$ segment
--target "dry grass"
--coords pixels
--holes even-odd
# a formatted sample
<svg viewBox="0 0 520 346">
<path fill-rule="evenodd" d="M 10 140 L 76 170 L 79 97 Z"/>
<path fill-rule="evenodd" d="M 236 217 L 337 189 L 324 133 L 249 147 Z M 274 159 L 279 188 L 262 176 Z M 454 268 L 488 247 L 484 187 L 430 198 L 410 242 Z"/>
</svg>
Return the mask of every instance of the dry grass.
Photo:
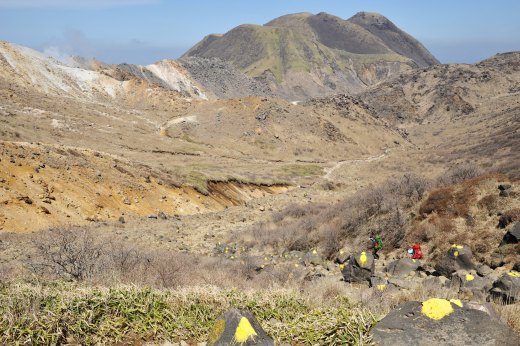
<svg viewBox="0 0 520 346">
<path fill-rule="evenodd" d="M 248 230 L 233 234 L 232 239 L 237 239 L 248 247 L 260 249 L 265 252 L 283 253 L 291 250 L 306 251 L 318 247 L 326 259 L 332 259 L 341 248 L 360 239 L 367 239 L 370 232 L 374 231 L 382 234 L 385 240 L 385 245 L 388 250 L 399 246 L 405 237 L 407 224 L 409 220 L 406 210 L 413 206 L 419 201 L 428 189 L 429 182 L 425 179 L 415 175 L 408 174 L 398 179 L 390 180 L 379 186 L 366 189 L 338 203 L 330 205 L 317 204 L 297 205 L 292 205 L 280 212 L 276 213 L 270 222 L 257 224 Z"/>
</svg>

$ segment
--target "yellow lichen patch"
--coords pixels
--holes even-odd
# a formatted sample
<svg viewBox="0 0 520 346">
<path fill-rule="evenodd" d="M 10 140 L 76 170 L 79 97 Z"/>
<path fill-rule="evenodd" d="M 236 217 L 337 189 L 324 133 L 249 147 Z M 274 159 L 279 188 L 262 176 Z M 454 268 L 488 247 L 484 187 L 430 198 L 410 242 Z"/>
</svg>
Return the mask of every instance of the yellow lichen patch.
<svg viewBox="0 0 520 346">
<path fill-rule="evenodd" d="M 362 252 L 359 259 L 360 261 L 360 265 L 364 267 L 367 262 L 367 257 L 366 252 Z"/>
<path fill-rule="evenodd" d="M 381 285 L 377 285 L 377 289 L 380 291 L 384 291 L 386 288 L 386 284 L 379 284 Z"/>
<path fill-rule="evenodd" d="M 511 271 L 507 274 L 512 277 L 518 277 L 516 278 L 520 277 L 520 273 L 516 271 Z"/>
<path fill-rule="evenodd" d="M 234 339 L 235 337 L 235 341 L 239 343 L 243 343 L 247 341 L 248 339 L 252 337 L 257 336 L 257 334 L 253 327 L 251 325 L 249 321 L 246 317 L 242 317 L 236 329 Z"/>
<path fill-rule="evenodd" d="M 454 257 L 455 255 L 457 257 L 459 254 L 458 250 L 457 252 L 456 250 L 454 253 Z"/>
<path fill-rule="evenodd" d="M 313 249 L 312 254 L 317 254 L 317 252 L 318 251 L 314 250 Z"/>
<path fill-rule="evenodd" d="M 344 264 L 340 264 L 339 266 L 340 270 L 343 270 L 345 266 Z"/>
<path fill-rule="evenodd" d="M 474 276 L 470 274 L 466 274 L 465 277 L 466 281 L 472 281 L 474 280 Z"/>
<path fill-rule="evenodd" d="M 461 249 L 464 247 L 461 245 L 453 244 L 451 247 L 454 248 Z"/>
<path fill-rule="evenodd" d="M 449 315 L 454 311 L 450 301 L 444 299 L 432 298 L 422 303 L 422 307 L 421 312 L 428 317 L 435 320 L 439 320 Z"/>
<path fill-rule="evenodd" d="M 450 302 L 462 308 L 463 306 L 462 302 L 460 301 L 462 300 L 456 299 L 450 299 Z"/>
<path fill-rule="evenodd" d="M 219 340 L 223 333 L 225 328 L 225 320 L 220 319 L 218 320 L 217 320 L 213 328 L 210 333 L 208 342 L 209 340 L 209 345 L 213 345 L 214 344 Z"/>
</svg>

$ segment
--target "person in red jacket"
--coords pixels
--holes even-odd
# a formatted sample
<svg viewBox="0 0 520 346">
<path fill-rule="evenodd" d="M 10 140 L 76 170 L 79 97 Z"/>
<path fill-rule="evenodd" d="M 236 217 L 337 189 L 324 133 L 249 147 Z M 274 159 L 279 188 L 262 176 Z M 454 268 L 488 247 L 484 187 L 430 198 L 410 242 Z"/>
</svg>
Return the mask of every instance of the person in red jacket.
<svg viewBox="0 0 520 346">
<path fill-rule="evenodd" d="M 412 259 L 422 259 L 423 257 L 421 246 L 420 244 L 413 244 L 412 249 Z"/>
</svg>

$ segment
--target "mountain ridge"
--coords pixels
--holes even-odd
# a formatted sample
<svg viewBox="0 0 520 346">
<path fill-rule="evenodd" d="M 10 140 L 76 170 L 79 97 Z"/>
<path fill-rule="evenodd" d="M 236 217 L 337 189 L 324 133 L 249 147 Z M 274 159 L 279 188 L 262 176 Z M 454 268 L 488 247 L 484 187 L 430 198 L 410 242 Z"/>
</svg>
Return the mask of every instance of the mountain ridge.
<svg viewBox="0 0 520 346">
<path fill-rule="evenodd" d="M 426 48 L 411 36 L 402 31 L 384 16 L 363 13 L 359 13 L 347 20 L 322 12 L 315 15 L 304 12 L 278 17 L 263 25 L 242 24 L 223 34 L 207 36 L 184 54 L 182 58 L 193 57 L 212 58 L 216 57 L 230 62 L 242 72 L 265 83 L 279 95 L 288 99 L 304 99 L 340 93 L 355 93 L 386 78 L 391 75 L 418 67 L 428 67 L 439 62 Z"/>
</svg>

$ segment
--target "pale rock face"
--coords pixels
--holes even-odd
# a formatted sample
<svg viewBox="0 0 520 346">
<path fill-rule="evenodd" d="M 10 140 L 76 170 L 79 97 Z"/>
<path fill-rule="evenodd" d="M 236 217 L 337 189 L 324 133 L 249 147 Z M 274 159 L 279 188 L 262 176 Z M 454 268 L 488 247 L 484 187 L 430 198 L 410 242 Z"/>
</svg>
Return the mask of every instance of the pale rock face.
<svg viewBox="0 0 520 346">
<path fill-rule="evenodd" d="M 8 43 L 2 42 L 0 46 L 0 55 L 4 63 L 0 65 L 0 76 L 5 76 L 19 84 L 37 89 L 46 93 L 91 99 L 124 97 L 129 91 L 125 81 L 120 81 L 98 71 L 67 64 L 32 49 Z M 207 96 L 190 78 L 187 72 L 174 61 L 164 60 L 155 64 L 138 67 L 147 70 L 164 83 L 167 88 L 187 96 L 206 100 Z"/>
<path fill-rule="evenodd" d="M 160 79 L 173 90 L 181 92 L 186 92 L 191 95 L 197 96 L 199 98 L 207 100 L 207 96 L 196 86 L 194 84 L 187 75 L 177 63 L 171 60 L 163 60 L 145 67 Z"/>
</svg>

